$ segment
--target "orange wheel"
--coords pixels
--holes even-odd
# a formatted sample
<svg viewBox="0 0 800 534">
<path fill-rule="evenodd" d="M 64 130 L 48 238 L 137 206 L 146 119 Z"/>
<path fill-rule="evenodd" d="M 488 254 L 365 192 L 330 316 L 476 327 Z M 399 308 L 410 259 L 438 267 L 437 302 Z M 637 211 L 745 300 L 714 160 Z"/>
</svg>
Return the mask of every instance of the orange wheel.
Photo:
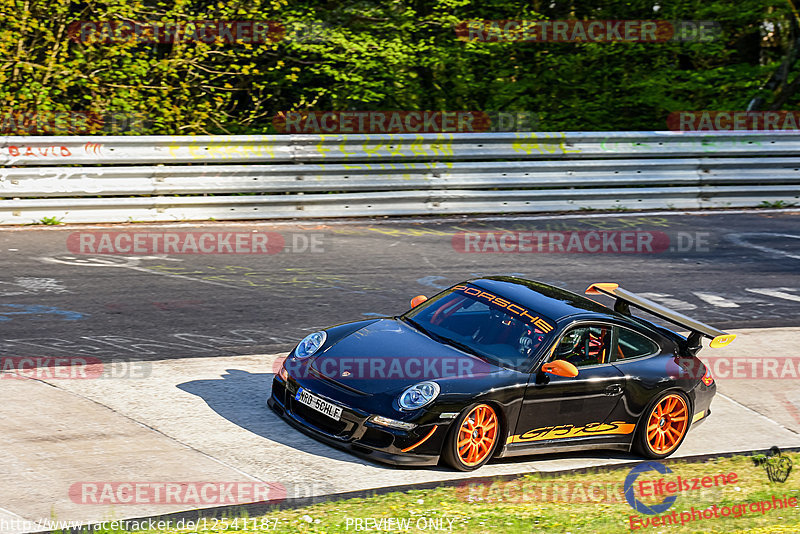
<svg viewBox="0 0 800 534">
<path fill-rule="evenodd" d="M 466 410 L 456 422 L 458 426 L 453 428 L 450 434 L 451 438 L 446 445 L 444 457 L 448 463 L 460 470 L 466 471 L 476 469 L 488 461 L 492 454 L 498 441 L 498 436 L 500 428 L 498 417 L 494 409 L 486 404 L 480 404 Z"/>
<path fill-rule="evenodd" d="M 688 404 L 684 396 L 676 393 L 671 393 L 660 399 L 653 408 L 646 420 L 646 425 L 643 431 L 644 440 L 647 448 L 648 456 L 664 457 L 672 453 L 683 440 L 689 425 L 689 415 Z"/>
</svg>

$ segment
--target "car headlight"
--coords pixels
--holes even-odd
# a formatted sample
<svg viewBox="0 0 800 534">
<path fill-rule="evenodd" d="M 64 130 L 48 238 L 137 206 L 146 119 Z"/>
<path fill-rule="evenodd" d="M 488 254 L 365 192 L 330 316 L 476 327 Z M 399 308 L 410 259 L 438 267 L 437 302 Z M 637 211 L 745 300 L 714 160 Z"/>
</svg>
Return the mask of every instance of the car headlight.
<svg viewBox="0 0 800 534">
<path fill-rule="evenodd" d="M 440 391 L 439 385 L 434 382 L 422 382 L 406 389 L 399 397 L 398 402 L 401 408 L 407 410 L 412 410 L 424 407 L 433 401 L 438 395 Z"/>
<path fill-rule="evenodd" d="M 311 334 L 305 337 L 298 345 L 295 350 L 295 356 L 300 359 L 306 358 L 312 355 L 325 343 L 327 336 L 325 331 L 319 331 Z"/>
</svg>

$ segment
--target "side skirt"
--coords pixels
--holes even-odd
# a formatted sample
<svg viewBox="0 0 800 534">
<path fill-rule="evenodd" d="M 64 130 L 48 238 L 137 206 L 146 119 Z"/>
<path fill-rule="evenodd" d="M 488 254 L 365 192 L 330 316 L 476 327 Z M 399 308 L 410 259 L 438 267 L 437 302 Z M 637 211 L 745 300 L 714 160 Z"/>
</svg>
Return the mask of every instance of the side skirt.
<svg viewBox="0 0 800 534">
<path fill-rule="evenodd" d="M 578 444 L 573 442 L 572 444 L 562 444 L 558 445 L 554 444 L 550 446 L 526 447 L 513 448 L 506 446 L 496 457 L 500 458 L 526 455 L 549 454 L 563 452 L 570 452 L 588 450 L 619 450 L 629 452 L 631 449 L 631 442 L 603 443 L 580 443 Z"/>
</svg>

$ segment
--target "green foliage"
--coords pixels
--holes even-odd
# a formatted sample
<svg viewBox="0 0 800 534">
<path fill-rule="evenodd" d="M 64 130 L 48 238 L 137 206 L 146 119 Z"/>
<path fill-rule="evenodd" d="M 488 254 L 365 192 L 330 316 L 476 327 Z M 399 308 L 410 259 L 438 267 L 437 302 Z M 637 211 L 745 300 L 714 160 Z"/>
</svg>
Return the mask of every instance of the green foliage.
<svg viewBox="0 0 800 534">
<path fill-rule="evenodd" d="M 778 200 L 776 201 L 762 201 L 758 207 L 765 208 L 775 209 L 779 209 L 791 207 L 795 205 L 794 203 L 786 202 L 782 200 Z"/>
<path fill-rule="evenodd" d="M 539 0 L 409 0 L 318 2 L 283 0 L 183 1 L 137 0 L 0 0 L 0 101 L 4 112 L 59 111 L 142 114 L 150 127 L 144 133 L 166 134 L 271 133 L 273 116 L 284 110 L 456 110 L 533 111 L 539 115 L 538 130 L 663 130 L 671 110 L 744 110 L 792 46 L 791 9 L 784 0 L 632 1 L 543 2 Z M 569 19 L 610 19 L 713 20 L 722 24 L 722 36 L 711 42 L 623 43 L 487 43 L 458 41 L 454 29 L 460 21 L 471 19 Z M 80 21 L 123 21 L 178 22 L 201 20 L 266 20 L 280 22 L 287 29 L 284 39 L 259 44 L 185 41 L 163 44 L 129 42 L 78 42 L 69 38 L 70 24 Z M 800 98 L 792 96 L 784 109 L 798 109 Z"/>
<path fill-rule="evenodd" d="M 61 224 L 61 220 L 54 216 L 46 216 L 33 224 L 42 225 L 57 225 Z"/>
</svg>

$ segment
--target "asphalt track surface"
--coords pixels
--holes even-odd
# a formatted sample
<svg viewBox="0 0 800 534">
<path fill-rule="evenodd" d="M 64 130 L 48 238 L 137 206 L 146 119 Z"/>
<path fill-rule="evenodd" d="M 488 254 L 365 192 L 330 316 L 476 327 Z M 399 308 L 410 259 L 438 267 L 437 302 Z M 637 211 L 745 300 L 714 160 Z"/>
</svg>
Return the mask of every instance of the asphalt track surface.
<svg viewBox="0 0 800 534">
<path fill-rule="evenodd" d="M 55 515 L 60 519 L 93 520 L 161 514 L 194 508 L 188 505 L 113 507 L 77 503 L 66 495 L 76 481 L 164 480 L 269 481 L 282 486 L 288 498 L 312 497 L 403 484 L 428 483 L 474 476 L 441 468 L 400 470 L 374 464 L 322 444 L 290 428 L 264 405 L 276 363 L 305 333 L 339 322 L 404 312 L 414 294 L 431 294 L 467 278 L 490 274 L 515 274 L 582 292 L 591 282 L 612 281 L 720 328 L 736 330 L 741 337 L 726 352 L 736 358 L 790 357 L 800 361 L 797 344 L 800 292 L 800 212 L 778 211 L 620 214 L 553 217 L 330 222 L 309 224 L 197 224 L 3 229 L 0 234 L 3 267 L 0 282 L 0 356 L 41 358 L 90 357 L 114 364 L 103 367 L 122 380 L 62 380 L 39 376 L 34 380 L 1 380 L 4 402 L 0 407 L 0 469 L 7 477 L 0 491 L 0 518 L 37 520 Z M 711 420 L 689 433 L 676 457 L 800 445 L 800 391 L 795 380 L 720 380 Z M 269 255 L 221 254 L 79 254 L 73 245 L 76 232 L 277 232 L 287 247 Z M 498 237 L 513 232 L 552 232 L 551 236 L 593 231 L 620 240 L 623 232 L 649 232 L 658 250 L 627 253 L 494 253 L 487 232 Z M 590 452 L 504 460 L 482 467 L 479 477 L 637 461 L 629 454 Z M 465 232 L 475 239 L 486 252 L 460 252 Z"/>
<path fill-rule="evenodd" d="M 751 211 L 725 214 L 650 214 L 490 219 L 329 222 L 299 225 L 239 224 L 46 228 L 31 227 L 0 230 L 0 329 L 0 356 L 92 356 L 102 360 L 147 360 L 277 352 L 288 349 L 308 332 L 331 325 L 378 315 L 394 315 L 406 311 L 411 296 L 434 293 L 464 279 L 489 274 L 514 274 L 582 292 L 591 282 L 613 281 L 720 328 L 795 326 L 800 308 L 800 213 Z M 173 254 L 167 255 L 75 254 L 66 243 L 71 234 L 90 231 L 159 232 L 279 232 L 286 248 L 274 254 Z M 532 232 L 536 231 L 568 232 L 651 232 L 658 243 L 653 252 L 637 253 L 604 253 L 493 253 L 459 252 L 457 235 L 466 232 Z"/>
</svg>

